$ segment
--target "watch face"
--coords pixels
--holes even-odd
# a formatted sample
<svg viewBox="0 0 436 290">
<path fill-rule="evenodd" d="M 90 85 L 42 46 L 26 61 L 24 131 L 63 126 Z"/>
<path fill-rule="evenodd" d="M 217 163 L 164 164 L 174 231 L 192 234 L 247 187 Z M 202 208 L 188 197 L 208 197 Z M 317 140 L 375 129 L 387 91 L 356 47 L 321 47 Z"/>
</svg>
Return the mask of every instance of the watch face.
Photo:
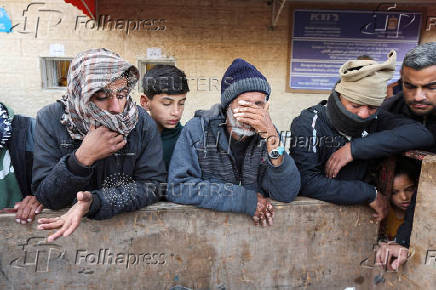
<svg viewBox="0 0 436 290">
<path fill-rule="evenodd" d="M 271 159 L 272 158 L 275 159 L 279 158 L 280 154 L 279 154 L 278 150 L 274 149 L 276 150 L 272 150 L 269 155 Z"/>
</svg>

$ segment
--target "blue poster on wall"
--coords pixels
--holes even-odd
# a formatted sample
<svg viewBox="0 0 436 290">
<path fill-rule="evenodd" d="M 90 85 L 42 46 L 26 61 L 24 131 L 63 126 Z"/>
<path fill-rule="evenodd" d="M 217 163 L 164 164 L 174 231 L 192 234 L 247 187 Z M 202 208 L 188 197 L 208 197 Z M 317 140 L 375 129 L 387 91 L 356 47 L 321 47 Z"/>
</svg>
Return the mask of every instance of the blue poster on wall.
<svg viewBox="0 0 436 290">
<path fill-rule="evenodd" d="M 8 32 L 9 34 L 12 25 L 11 22 L 11 21 L 5 9 L 1 8 L 0 9 L 0 32 Z"/>
<path fill-rule="evenodd" d="M 411 12 L 391 12 L 324 10 L 295 10 L 293 17 L 293 29 L 291 43 L 289 88 L 296 89 L 331 90 L 338 79 L 340 66 L 348 60 L 356 58 L 363 55 L 367 55 L 378 61 L 385 61 L 387 55 L 391 49 L 395 49 L 397 53 L 397 68 L 392 81 L 396 81 L 399 77 L 399 72 L 405 53 L 418 44 L 420 34 L 422 17 L 421 13 Z"/>
</svg>

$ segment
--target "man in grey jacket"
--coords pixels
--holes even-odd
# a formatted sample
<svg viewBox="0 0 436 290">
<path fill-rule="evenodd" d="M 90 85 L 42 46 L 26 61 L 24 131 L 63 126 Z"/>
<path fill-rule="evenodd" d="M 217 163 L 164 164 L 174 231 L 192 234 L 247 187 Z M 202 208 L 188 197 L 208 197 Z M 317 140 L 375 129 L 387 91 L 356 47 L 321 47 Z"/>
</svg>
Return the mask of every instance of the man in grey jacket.
<svg viewBox="0 0 436 290">
<path fill-rule="evenodd" d="M 110 218 L 118 213 L 137 210 L 158 200 L 157 190 L 160 183 L 165 182 L 166 176 L 165 166 L 162 157 L 162 145 L 156 125 L 149 115 L 141 107 L 136 106 L 129 94 L 139 77 L 138 70 L 125 61 L 117 54 L 105 49 L 92 49 L 81 53 L 72 61 L 68 74 L 67 92 L 61 101 L 47 106 L 38 112 L 36 124 L 32 188 L 38 200 L 47 208 L 57 209 L 75 204 L 67 213 L 57 218 L 39 220 L 39 228 L 45 230 L 60 229 L 48 238 L 50 242 L 58 237 L 70 235 L 78 226 L 82 217 L 86 215 L 90 218 L 101 219 Z"/>
<path fill-rule="evenodd" d="M 300 189 L 300 176 L 293 160 L 280 145 L 278 133 L 269 116 L 267 103 L 270 93 L 270 86 L 265 77 L 252 65 L 241 59 L 236 59 L 229 67 L 223 77 L 221 84 L 221 104 L 214 105 L 209 111 L 197 111 L 194 118 L 187 123 L 180 136 L 175 147 L 169 170 L 168 189 L 168 200 L 183 204 L 188 204 L 219 211 L 245 213 L 252 217 L 256 225 L 271 225 L 273 218 L 273 207 L 268 198 L 284 202 L 292 202 Z"/>
</svg>

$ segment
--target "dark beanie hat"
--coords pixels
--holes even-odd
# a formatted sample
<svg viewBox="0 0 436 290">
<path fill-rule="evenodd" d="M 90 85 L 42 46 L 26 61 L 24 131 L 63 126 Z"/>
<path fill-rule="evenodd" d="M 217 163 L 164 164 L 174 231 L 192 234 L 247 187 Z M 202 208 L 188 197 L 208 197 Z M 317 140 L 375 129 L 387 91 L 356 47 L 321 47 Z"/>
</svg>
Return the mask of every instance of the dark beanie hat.
<svg viewBox="0 0 436 290">
<path fill-rule="evenodd" d="M 239 58 L 234 60 L 225 73 L 221 82 L 221 104 L 224 109 L 236 98 L 241 94 L 247 92 L 260 92 L 266 94 L 268 101 L 271 90 L 270 86 L 266 78 L 256 68 L 256 67 L 242 59 Z"/>
</svg>

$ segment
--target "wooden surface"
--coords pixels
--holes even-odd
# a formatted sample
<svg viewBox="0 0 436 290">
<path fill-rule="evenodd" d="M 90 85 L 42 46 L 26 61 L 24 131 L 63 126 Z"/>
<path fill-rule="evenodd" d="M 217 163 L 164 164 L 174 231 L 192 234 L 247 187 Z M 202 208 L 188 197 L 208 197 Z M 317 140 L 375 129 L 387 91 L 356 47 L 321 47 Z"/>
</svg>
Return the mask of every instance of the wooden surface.
<svg viewBox="0 0 436 290">
<path fill-rule="evenodd" d="M 21 226 L 15 222 L 15 216 L 8 214 L 0 214 L 0 289 L 81 289 L 85 287 L 89 289 L 167 289 L 179 285 L 195 289 L 342 289 L 349 287 L 368 289 L 372 284 L 372 270 L 363 268 L 358 264 L 366 257 L 373 255 L 372 248 L 376 238 L 377 226 L 370 221 L 372 212 L 367 206 L 353 206 L 343 207 L 306 198 L 299 198 L 291 204 L 275 203 L 276 215 L 274 226 L 267 228 L 255 227 L 248 216 L 239 214 L 221 213 L 168 203 L 160 203 L 136 212 L 120 215 L 110 220 L 98 221 L 86 219 L 72 237 L 62 238 L 51 244 L 44 242 L 48 233 L 37 230 L 35 224 Z M 40 216 L 54 217 L 62 212 L 44 211 Z M 110 253 L 114 256 L 121 254 L 119 260 L 109 260 Z"/>
</svg>

